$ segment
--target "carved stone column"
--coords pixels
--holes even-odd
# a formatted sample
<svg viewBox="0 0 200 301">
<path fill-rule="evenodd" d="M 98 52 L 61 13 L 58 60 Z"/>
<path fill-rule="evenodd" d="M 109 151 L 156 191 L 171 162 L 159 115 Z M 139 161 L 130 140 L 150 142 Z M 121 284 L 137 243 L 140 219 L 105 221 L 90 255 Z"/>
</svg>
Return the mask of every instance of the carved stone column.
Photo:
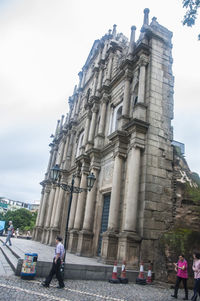
<svg viewBox="0 0 200 301">
<path fill-rule="evenodd" d="M 43 201 L 42 201 L 40 214 L 38 224 L 39 227 L 43 227 L 44 226 L 45 218 L 46 209 L 48 197 L 49 197 L 50 189 L 49 185 L 47 185 L 44 190 L 44 194 Z"/>
<path fill-rule="evenodd" d="M 118 231 L 119 223 L 119 214 L 120 194 L 121 188 L 122 174 L 122 170 L 123 160 L 121 156 L 117 155 L 115 157 L 113 175 L 112 188 L 110 204 L 110 209 L 108 223 L 108 231 L 116 232 Z"/>
<path fill-rule="evenodd" d="M 93 172 L 96 178 L 96 180 L 92 189 L 92 190 L 87 193 L 87 197 L 85 211 L 83 226 L 83 230 L 79 233 L 78 243 L 77 250 L 77 255 L 86 256 L 92 256 L 92 252 L 93 232 L 93 225 L 95 208 L 96 196 L 96 188 L 98 181 L 98 170 L 97 170 L 93 168 L 90 172 Z"/>
<path fill-rule="evenodd" d="M 61 143 L 61 144 L 58 151 L 56 161 L 56 165 L 57 163 L 60 167 L 61 161 L 62 163 L 64 149 L 65 143 L 64 141 L 59 142 Z"/>
<path fill-rule="evenodd" d="M 67 160 L 67 155 L 69 144 L 70 137 L 69 134 L 67 134 L 65 142 L 65 146 L 64 147 L 62 160 L 61 169 L 64 169 L 66 160 Z"/>
<path fill-rule="evenodd" d="M 97 96 L 101 95 L 100 94 L 100 91 L 102 86 L 103 74 L 103 67 L 101 64 L 99 71 L 98 79 L 97 88 Z"/>
<path fill-rule="evenodd" d="M 123 101 L 122 116 L 127 117 L 129 118 L 130 104 L 130 86 L 131 74 L 129 70 L 126 70 L 125 74 L 125 78 L 124 93 Z"/>
<path fill-rule="evenodd" d="M 71 232 L 70 230 L 70 240 L 71 252 L 76 253 L 77 249 L 78 242 L 78 238 L 79 232 L 82 228 L 83 220 L 85 209 L 85 205 L 87 193 L 88 192 L 84 191 L 80 193 L 79 192 L 77 203 L 75 216 L 74 223 L 74 228 Z M 83 164 L 82 166 L 80 188 L 87 188 L 87 176 L 88 166 L 87 168 L 83 162 Z"/>
<path fill-rule="evenodd" d="M 66 160 L 64 165 L 64 169 L 68 169 L 71 165 L 71 161 L 72 151 L 74 140 L 75 131 L 72 129 L 70 132 L 70 139 L 67 152 Z"/>
<path fill-rule="evenodd" d="M 125 218 L 123 227 L 122 231 L 119 236 L 119 242 L 117 260 L 122 261 L 125 257 L 129 265 L 137 267 L 139 263 L 139 251 L 141 239 L 137 232 L 138 203 L 139 191 L 140 169 L 140 161 L 141 151 L 139 147 L 133 146 L 130 151 L 128 156 L 127 169 L 127 174 L 126 178 L 128 183 L 125 188 L 127 192 L 126 195 L 126 205 Z"/>
<path fill-rule="evenodd" d="M 43 201 L 45 193 L 44 192 L 44 186 L 42 189 L 41 195 L 40 206 L 38 211 L 37 220 L 36 218 L 36 223 L 34 231 L 33 236 L 32 236 L 34 240 L 40 241 L 39 237 L 41 236 L 41 228 L 39 226 L 40 217 L 42 209 Z"/>
<path fill-rule="evenodd" d="M 118 238 L 117 236 L 119 228 L 119 209 L 120 201 L 121 183 L 122 171 L 123 159 L 118 155 L 115 156 L 113 175 L 112 188 L 110 204 L 109 216 L 108 223 L 108 229 L 107 231 L 103 233 L 102 243 L 101 256 L 103 261 L 107 263 L 110 263 L 117 258 L 117 252 Z"/>
<path fill-rule="evenodd" d="M 85 207 L 85 204 L 87 192 L 85 191 L 82 192 L 78 194 L 78 198 L 76 212 L 74 224 L 74 229 L 79 230 L 82 228 L 83 219 Z M 82 172 L 80 186 L 80 188 L 86 188 L 87 186 L 87 174 L 84 172 Z"/>
<path fill-rule="evenodd" d="M 96 92 L 97 80 L 98 79 L 97 68 L 95 68 L 94 73 L 93 85 L 92 89 L 91 96 L 95 96 Z"/>
<path fill-rule="evenodd" d="M 40 212 L 38 222 L 38 228 L 36 240 L 41 241 L 42 237 L 42 234 L 44 230 L 45 218 L 46 218 L 47 204 L 48 200 L 50 191 L 50 187 L 51 186 L 47 185 L 46 186 L 44 189 L 44 194 L 42 200 Z"/>
<path fill-rule="evenodd" d="M 53 149 L 51 149 L 50 152 L 50 156 L 48 165 L 47 170 L 47 176 L 50 171 L 52 163 L 53 155 Z"/>
<path fill-rule="evenodd" d="M 137 27 L 133 26 L 131 28 L 131 34 L 129 46 L 128 55 L 129 58 L 132 59 L 132 57 L 134 49 L 135 41 L 135 34 L 136 28 Z"/>
<path fill-rule="evenodd" d="M 87 113 L 87 117 L 85 127 L 83 141 L 83 146 L 85 147 L 87 145 L 89 132 L 91 119 L 91 114 L 92 116 L 90 109 Z"/>
<path fill-rule="evenodd" d="M 48 203 L 49 203 L 46 219 L 45 224 L 45 229 L 44 233 L 45 233 L 43 238 L 42 243 L 48 244 L 49 240 L 49 234 L 50 234 L 49 230 L 51 218 L 53 206 L 53 202 L 55 197 L 56 187 L 54 184 L 51 188 L 51 191 L 50 191 Z"/>
<path fill-rule="evenodd" d="M 74 253 L 76 252 L 77 248 L 77 242 L 78 234 L 76 229 L 74 232 L 74 224 L 76 211 L 77 207 L 78 195 L 79 195 L 78 193 L 74 193 L 73 196 L 71 207 L 70 215 L 69 220 L 69 227 L 68 225 L 69 231 L 68 248 L 67 248 L 69 252 Z M 79 187 L 80 187 L 80 176 L 76 176 L 74 182 L 74 186 Z"/>
<path fill-rule="evenodd" d="M 105 136 L 104 135 L 105 126 L 106 114 L 106 110 L 108 101 L 108 97 L 104 96 L 103 95 L 101 107 L 100 121 L 99 125 L 98 134 Z"/>
<path fill-rule="evenodd" d="M 56 210 L 55 215 L 53 227 L 54 225 L 54 227 L 59 229 L 60 227 L 61 216 L 62 216 L 63 200 L 65 195 L 65 191 L 61 188 L 60 187 L 58 198 Z"/>
<path fill-rule="evenodd" d="M 112 71 L 113 56 L 113 54 L 111 51 L 109 58 L 107 70 L 107 75 L 105 83 L 107 85 L 111 84 L 110 83 Z"/>
<path fill-rule="evenodd" d="M 94 140 L 94 138 L 96 126 L 96 121 L 98 109 L 98 106 L 95 102 L 92 109 L 92 117 L 89 133 L 89 137 L 88 141 L 90 145 L 91 143 L 93 146 Z"/>
<path fill-rule="evenodd" d="M 146 70 L 146 66 L 148 62 L 148 58 L 144 55 L 141 55 L 139 62 L 140 66 L 139 80 L 138 95 L 138 103 L 144 103 L 145 101 L 145 84 Z"/>
<path fill-rule="evenodd" d="M 124 227 L 124 231 L 127 231 L 136 232 L 137 221 L 138 211 L 138 196 L 139 190 L 140 168 L 140 148 L 136 146 L 137 147 L 133 147 L 130 151 L 130 157 L 129 161 L 127 174 L 128 184 L 127 190 L 126 205 L 126 210 Z"/>
<path fill-rule="evenodd" d="M 61 188 L 57 187 L 56 188 L 55 194 L 54 196 L 52 209 L 50 225 L 50 231 L 49 242 L 47 242 L 51 245 L 54 245 L 55 243 L 56 234 L 57 236 L 59 233 L 58 229 L 55 229 L 54 227 L 54 223 L 56 211 L 57 206 L 58 202 L 59 193 Z"/>
</svg>

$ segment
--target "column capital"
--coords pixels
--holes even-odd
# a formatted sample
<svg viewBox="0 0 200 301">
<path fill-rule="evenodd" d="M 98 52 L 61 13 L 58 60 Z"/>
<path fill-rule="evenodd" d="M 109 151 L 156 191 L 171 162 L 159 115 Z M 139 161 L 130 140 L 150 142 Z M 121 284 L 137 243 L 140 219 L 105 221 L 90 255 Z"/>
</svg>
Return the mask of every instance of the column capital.
<svg viewBox="0 0 200 301">
<path fill-rule="evenodd" d="M 131 70 L 127 69 L 126 68 L 124 75 L 124 79 L 130 81 L 132 78 L 133 74 Z"/>
<path fill-rule="evenodd" d="M 92 113 L 90 109 L 87 111 L 87 115 L 86 115 L 88 119 L 91 119 L 92 115 Z"/>
<path fill-rule="evenodd" d="M 94 103 L 92 109 L 92 113 L 97 113 L 99 109 L 99 105 L 96 103 Z"/>
<path fill-rule="evenodd" d="M 109 101 L 110 99 L 110 95 L 109 97 L 106 93 L 103 93 L 102 99 L 102 103 L 106 103 L 106 105 Z"/>
<path fill-rule="evenodd" d="M 117 158 L 121 159 L 125 160 L 127 157 L 127 155 L 125 151 L 123 152 L 118 149 L 119 150 L 115 150 L 113 154 L 113 158 L 119 157 Z"/>
<path fill-rule="evenodd" d="M 144 54 L 142 54 L 139 59 L 139 66 L 146 66 L 149 62 L 149 57 L 148 57 Z"/>
</svg>

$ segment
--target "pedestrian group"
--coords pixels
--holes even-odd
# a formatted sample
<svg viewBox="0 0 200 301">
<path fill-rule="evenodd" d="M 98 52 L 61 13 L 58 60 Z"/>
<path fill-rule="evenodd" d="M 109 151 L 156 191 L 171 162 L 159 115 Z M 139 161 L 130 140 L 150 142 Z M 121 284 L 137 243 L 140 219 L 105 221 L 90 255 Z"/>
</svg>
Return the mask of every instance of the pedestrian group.
<svg viewBox="0 0 200 301">
<path fill-rule="evenodd" d="M 180 283 L 182 282 L 184 287 L 185 292 L 185 296 L 182 300 L 188 300 L 188 290 L 187 286 L 188 272 L 188 264 L 183 254 L 181 254 L 177 263 L 174 263 L 175 269 L 177 273 L 176 283 L 175 285 L 174 294 L 171 296 L 176 299 L 178 298 L 178 292 Z M 192 269 L 194 273 L 194 282 L 193 295 L 191 299 L 192 301 L 196 301 L 199 294 L 200 297 L 200 253 L 194 251 L 193 256 L 193 262 Z"/>
</svg>

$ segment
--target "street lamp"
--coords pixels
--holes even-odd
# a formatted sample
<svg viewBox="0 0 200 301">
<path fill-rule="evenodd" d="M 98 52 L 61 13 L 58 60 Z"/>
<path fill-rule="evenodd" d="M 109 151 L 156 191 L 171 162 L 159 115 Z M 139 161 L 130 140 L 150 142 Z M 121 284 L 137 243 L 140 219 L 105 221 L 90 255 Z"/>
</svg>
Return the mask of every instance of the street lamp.
<svg viewBox="0 0 200 301">
<path fill-rule="evenodd" d="M 73 193 L 80 193 L 84 191 L 91 191 L 92 188 L 96 179 L 94 174 L 92 173 L 90 173 L 87 177 L 87 188 L 82 188 L 74 186 L 74 181 L 75 175 L 73 175 L 71 183 L 71 185 L 63 183 L 60 182 L 62 173 L 62 171 L 57 163 L 50 171 L 50 180 L 55 184 L 60 187 L 64 190 L 70 192 L 70 196 L 68 210 L 66 226 L 65 233 L 65 237 L 64 246 L 66 252 L 67 236 L 68 232 L 69 215 L 70 217 L 71 204 L 73 196 Z M 62 265 L 63 273 L 64 273 L 65 256 L 66 254 L 67 253 L 65 252 L 63 260 L 63 267 Z"/>
</svg>

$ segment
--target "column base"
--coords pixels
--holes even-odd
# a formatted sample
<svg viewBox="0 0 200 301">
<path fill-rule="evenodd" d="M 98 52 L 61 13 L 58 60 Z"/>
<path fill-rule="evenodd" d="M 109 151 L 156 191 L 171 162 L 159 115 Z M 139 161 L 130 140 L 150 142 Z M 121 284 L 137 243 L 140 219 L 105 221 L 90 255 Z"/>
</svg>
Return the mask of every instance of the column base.
<svg viewBox="0 0 200 301">
<path fill-rule="evenodd" d="M 46 240 L 47 229 L 45 228 L 44 227 L 41 239 L 41 243 L 44 244 Z"/>
<path fill-rule="evenodd" d="M 46 230 L 46 234 L 44 242 L 44 244 L 49 244 L 50 234 L 51 233 L 50 228 L 47 228 Z"/>
<path fill-rule="evenodd" d="M 51 229 L 47 227 L 45 227 L 43 231 L 41 242 L 41 243 L 46 244 L 50 243 L 49 242 L 50 231 Z"/>
<path fill-rule="evenodd" d="M 113 262 L 117 259 L 118 239 L 118 234 L 113 232 L 107 231 L 102 234 L 102 238 L 101 255 L 101 262 L 108 264 L 113 264 Z"/>
<path fill-rule="evenodd" d="M 138 268 L 139 264 L 140 256 L 140 252 L 141 238 L 137 233 L 133 232 L 127 232 L 125 231 L 119 234 L 119 243 L 118 250 L 117 259 L 119 263 L 123 262 L 123 260 L 126 260 L 127 268 L 132 268 L 130 269 L 137 268 Z"/>
<path fill-rule="evenodd" d="M 42 236 L 43 228 L 39 227 L 36 227 L 35 230 L 35 235 L 34 240 L 39 241 L 40 242 L 42 238 Z"/>
<path fill-rule="evenodd" d="M 89 141 L 88 142 L 85 148 L 85 150 L 86 152 L 92 148 L 93 148 L 94 144 L 93 142 Z"/>
<path fill-rule="evenodd" d="M 100 147 L 100 149 L 104 146 L 104 142 L 105 136 L 103 134 L 99 134 L 95 136 L 94 141 L 94 147 L 99 149 Z"/>
<path fill-rule="evenodd" d="M 76 230 L 71 230 L 68 232 L 69 236 L 67 250 L 71 253 L 75 253 L 77 252 L 78 238 L 78 231 Z"/>
<path fill-rule="evenodd" d="M 60 231 L 60 229 L 56 228 L 51 228 L 50 231 L 50 235 L 48 244 L 52 246 L 56 245 L 55 244 L 55 240 L 57 235 L 59 235 Z"/>
<path fill-rule="evenodd" d="M 81 230 L 83 231 L 79 232 L 78 240 L 77 251 L 76 255 L 81 256 L 91 257 L 92 255 L 92 246 L 93 238 L 94 234 L 92 232 L 85 230 Z"/>
<path fill-rule="evenodd" d="M 134 106 L 133 117 L 133 118 L 144 121 L 145 123 L 146 121 L 146 117 L 147 105 L 146 105 L 143 103 L 138 103 Z"/>
<path fill-rule="evenodd" d="M 130 121 L 130 117 L 126 115 L 122 115 L 119 119 L 119 124 L 118 129 L 121 130 L 122 130 L 123 126 L 129 122 Z"/>
<path fill-rule="evenodd" d="M 34 228 L 32 232 L 32 240 L 35 240 L 36 230 L 36 228 Z"/>
</svg>

